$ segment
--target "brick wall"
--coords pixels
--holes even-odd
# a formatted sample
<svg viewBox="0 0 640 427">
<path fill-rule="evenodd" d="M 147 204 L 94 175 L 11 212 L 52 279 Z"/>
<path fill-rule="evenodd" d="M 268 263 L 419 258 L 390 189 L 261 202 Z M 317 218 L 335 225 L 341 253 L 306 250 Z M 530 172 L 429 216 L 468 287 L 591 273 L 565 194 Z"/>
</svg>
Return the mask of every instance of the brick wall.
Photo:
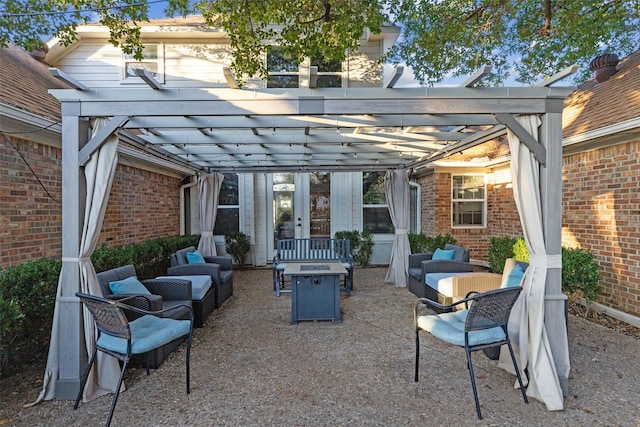
<svg viewBox="0 0 640 427">
<path fill-rule="evenodd" d="M 505 236 L 520 237 L 522 234 L 519 217 L 513 198 L 512 188 L 510 184 L 488 185 L 487 190 L 488 204 L 486 228 L 453 229 L 451 225 L 452 221 L 451 204 L 451 173 L 436 172 L 432 175 L 425 176 L 417 180 L 421 187 L 422 200 L 421 225 L 422 232 L 429 236 L 443 235 L 449 233 L 456 238 L 459 244 L 471 250 L 471 258 L 484 261 L 488 261 L 488 250 L 491 237 L 495 236 L 500 237 Z"/>
<path fill-rule="evenodd" d="M 636 316 L 640 316 L 640 201 L 639 188 L 640 162 L 638 155 L 640 148 L 640 141 L 628 143 L 563 157 L 563 246 L 583 248 L 593 253 L 600 267 L 602 292 L 598 302 Z"/>
<path fill-rule="evenodd" d="M 18 153 L 4 138 L 0 138 L 0 240 L 2 244 L 0 254 L 0 267 L 4 268 L 42 257 L 61 257 L 61 149 L 14 138 L 10 139 L 32 168 L 51 196 L 47 195 Z M 179 179 L 119 164 L 116 173 L 99 243 L 105 242 L 110 246 L 114 246 L 142 241 L 151 238 L 179 235 Z"/>
</svg>

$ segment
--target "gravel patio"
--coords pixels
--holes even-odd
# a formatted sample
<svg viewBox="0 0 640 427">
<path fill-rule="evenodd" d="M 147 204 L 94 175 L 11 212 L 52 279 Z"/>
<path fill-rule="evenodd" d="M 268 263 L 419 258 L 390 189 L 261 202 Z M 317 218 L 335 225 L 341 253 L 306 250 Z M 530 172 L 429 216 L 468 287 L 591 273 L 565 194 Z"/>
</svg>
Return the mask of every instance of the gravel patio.
<svg viewBox="0 0 640 427">
<path fill-rule="evenodd" d="M 277 298 L 271 289 L 271 269 L 242 269 L 234 272 L 234 296 L 210 316 L 203 329 L 195 329 L 192 353 L 192 390 L 189 396 L 184 393 L 184 346 L 147 377 L 143 369 L 130 369 L 125 379 L 127 390 L 120 395 L 112 425 L 160 426 L 392 426 L 407 425 L 640 426 L 640 383 L 637 378 L 640 367 L 640 340 L 572 315 L 568 319 L 571 363 L 570 394 L 565 400 L 565 411 L 549 412 L 542 403 L 532 400 L 526 405 L 513 385 L 515 378 L 500 369 L 480 352 L 474 354 L 478 389 L 484 420 L 477 421 L 463 349 L 445 344 L 427 334 L 422 335 L 420 383 L 413 382 L 414 339 L 412 310 L 415 297 L 407 290 L 384 283 L 386 268 L 356 268 L 353 295 L 341 299 L 342 322 L 302 322 L 290 325 L 291 303 L 289 293 Z M 111 400 L 111 394 L 82 405 L 74 412 L 71 401 L 48 401 L 27 409 L 21 405 L 35 400 L 41 386 L 42 372 L 26 372 L 17 378 L 3 379 L 0 425 L 21 426 L 91 426 L 104 424 Z"/>
</svg>

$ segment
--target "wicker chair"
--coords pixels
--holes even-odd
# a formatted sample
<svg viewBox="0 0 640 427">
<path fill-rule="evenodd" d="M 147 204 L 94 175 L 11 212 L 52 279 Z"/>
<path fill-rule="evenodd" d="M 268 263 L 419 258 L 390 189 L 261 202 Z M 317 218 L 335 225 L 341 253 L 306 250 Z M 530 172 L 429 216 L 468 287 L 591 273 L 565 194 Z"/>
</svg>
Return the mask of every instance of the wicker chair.
<svg viewBox="0 0 640 427">
<path fill-rule="evenodd" d="M 420 329 L 429 332 L 437 338 L 455 345 L 464 347 L 466 352 L 468 370 L 470 375 L 478 420 L 482 418 L 473 369 L 471 356 L 470 352 L 507 345 L 510 353 L 524 401 L 528 403 L 527 397 L 507 331 L 507 325 L 511 310 L 522 289 L 520 286 L 499 289 L 473 295 L 449 306 L 445 306 L 426 298 L 419 299 L 414 308 L 415 342 L 416 346 L 415 359 L 415 382 L 418 382 L 419 358 L 419 335 Z M 444 313 L 435 315 L 419 315 L 419 310 L 422 304 L 432 307 L 443 309 Z M 451 308 L 464 303 L 467 308 L 470 302 L 470 308 L 451 312 Z"/>
<path fill-rule="evenodd" d="M 212 300 L 214 308 L 220 308 L 226 300 L 233 295 L 233 281 L 232 258 L 228 256 L 204 256 L 205 264 L 189 264 L 187 257 L 188 253 L 196 251 L 195 247 L 191 246 L 177 251 L 170 256 L 171 267 L 168 268 L 167 273 L 170 276 L 211 275 L 213 291 Z M 208 297 L 205 297 L 203 304 L 209 306 Z"/>
<path fill-rule="evenodd" d="M 80 389 L 74 404 L 74 410 L 77 408 L 85 387 L 88 376 L 98 351 L 102 351 L 122 361 L 122 367 L 121 372 L 108 416 L 106 426 L 110 425 L 118 398 L 125 371 L 132 355 L 137 354 L 148 354 L 155 349 L 185 337 L 187 341 L 186 358 L 186 393 L 190 394 L 190 354 L 193 326 L 193 309 L 188 305 L 179 308 L 187 310 L 192 314 L 189 320 L 177 320 L 162 316 L 168 311 L 176 311 L 178 307 L 157 311 L 147 311 L 125 304 L 131 300 L 140 299 L 140 296 L 133 296 L 116 301 L 76 292 L 76 295 L 92 314 L 97 330 L 97 337 L 91 357 L 82 379 Z M 131 322 L 128 321 L 125 311 L 137 313 L 142 316 Z M 150 367 L 147 363 L 147 375 Z"/>
</svg>

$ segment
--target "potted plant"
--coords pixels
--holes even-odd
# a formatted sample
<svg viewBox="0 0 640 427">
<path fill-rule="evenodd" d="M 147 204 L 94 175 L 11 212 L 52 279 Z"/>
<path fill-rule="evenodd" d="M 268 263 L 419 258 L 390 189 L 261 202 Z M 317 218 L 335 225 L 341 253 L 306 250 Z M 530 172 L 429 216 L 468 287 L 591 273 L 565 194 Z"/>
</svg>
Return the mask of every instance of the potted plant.
<svg viewBox="0 0 640 427">
<path fill-rule="evenodd" d="M 245 262 L 247 254 L 251 249 L 249 236 L 239 230 L 238 232 L 230 232 L 225 234 L 225 241 L 226 249 L 227 253 L 231 255 L 238 265 L 242 266 Z"/>
</svg>

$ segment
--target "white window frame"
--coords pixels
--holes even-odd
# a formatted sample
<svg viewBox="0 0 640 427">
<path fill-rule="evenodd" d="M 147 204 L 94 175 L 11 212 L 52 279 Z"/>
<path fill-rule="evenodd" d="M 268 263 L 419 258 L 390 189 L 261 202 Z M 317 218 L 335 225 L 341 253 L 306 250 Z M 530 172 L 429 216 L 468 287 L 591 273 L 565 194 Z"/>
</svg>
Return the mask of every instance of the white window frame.
<svg viewBox="0 0 640 427">
<path fill-rule="evenodd" d="M 146 58 L 140 61 L 137 61 L 128 55 L 123 53 L 122 56 L 122 69 L 121 84 L 130 84 L 147 85 L 140 77 L 127 76 L 127 65 L 133 63 L 139 62 L 140 63 L 156 63 L 157 73 L 153 73 L 154 79 L 160 83 L 164 83 L 165 79 L 164 66 L 165 66 L 164 57 L 164 43 L 143 43 L 143 46 L 156 46 L 157 50 L 157 57 L 154 59 L 148 59 Z"/>
<path fill-rule="evenodd" d="M 454 229 L 472 229 L 487 228 L 487 178 L 485 174 L 477 173 L 457 173 L 451 175 L 451 227 Z M 454 179 L 457 177 L 462 177 L 467 176 L 481 177 L 484 185 L 484 198 L 480 199 L 455 199 L 454 194 Z M 455 212 L 454 205 L 461 203 L 477 203 L 482 202 L 482 224 L 477 225 L 473 224 L 455 224 L 454 218 Z"/>
</svg>

